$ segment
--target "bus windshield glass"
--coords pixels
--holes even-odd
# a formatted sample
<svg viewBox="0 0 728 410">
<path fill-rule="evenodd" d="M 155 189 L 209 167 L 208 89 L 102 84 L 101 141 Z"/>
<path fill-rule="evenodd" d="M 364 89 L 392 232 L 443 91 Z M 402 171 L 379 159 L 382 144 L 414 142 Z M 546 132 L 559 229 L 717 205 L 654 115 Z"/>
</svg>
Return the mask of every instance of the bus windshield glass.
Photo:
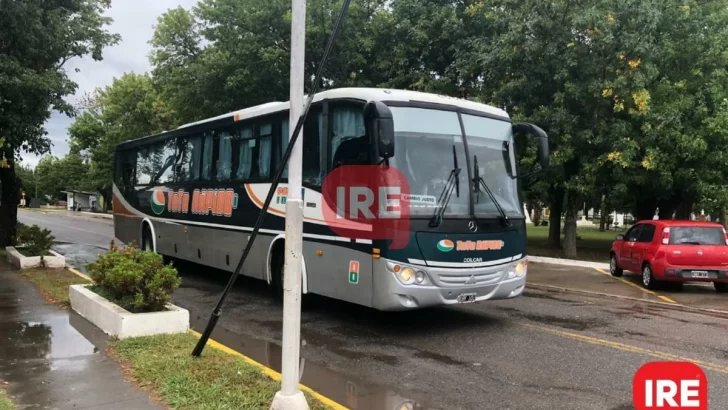
<svg viewBox="0 0 728 410">
<path fill-rule="evenodd" d="M 464 114 L 462 116 L 471 162 L 476 157 L 479 170 L 479 175 L 492 192 L 498 202 L 507 216 L 517 216 L 522 214 L 520 208 L 515 177 L 516 167 L 511 123 L 506 121 Z M 475 215 L 498 215 L 498 209 L 486 193 L 483 187 L 479 186 L 480 194 L 475 193 L 474 202 Z"/>
<path fill-rule="evenodd" d="M 458 112 L 412 107 L 390 107 L 394 120 L 396 144 L 395 154 L 390 163 L 408 178 L 410 195 L 410 214 L 414 217 L 431 217 L 437 208 L 436 203 L 446 186 L 447 181 L 456 164 L 453 153 L 457 156 L 459 195 L 455 188 L 443 216 L 465 216 L 469 214 L 469 196 L 468 179 L 472 172 L 468 167 L 473 161 L 467 161 Z M 506 121 L 468 115 L 462 115 L 468 141 L 470 154 L 477 156 L 481 177 L 508 216 L 517 216 L 523 214 L 519 210 L 515 178 L 515 163 L 512 142 L 511 124 Z M 480 194 L 473 197 L 476 215 L 487 217 L 498 215 L 498 209 L 481 186 Z"/>
<path fill-rule="evenodd" d="M 410 215 L 414 217 L 431 217 L 437 208 L 436 203 L 445 188 L 449 177 L 455 166 L 453 155 L 454 149 L 460 171 L 457 181 L 459 185 L 459 195 L 455 188 L 443 216 L 465 215 L 469 214 L 468 177 L 466 156 L 457 112 L 409 107 L 390 107 L 393 115 L 395 132 L 395 156 L 390 160 L 390 164 L 406 176 L 409 184 L 410 198 Z"/>
</svg>

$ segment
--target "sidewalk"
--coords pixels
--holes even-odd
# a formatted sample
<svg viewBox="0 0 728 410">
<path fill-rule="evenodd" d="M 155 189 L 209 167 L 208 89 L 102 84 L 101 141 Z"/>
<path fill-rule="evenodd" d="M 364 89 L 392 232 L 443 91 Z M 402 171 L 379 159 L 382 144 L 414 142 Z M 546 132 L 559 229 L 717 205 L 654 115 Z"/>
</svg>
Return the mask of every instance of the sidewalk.
<svg viewBox="0 0 728 410">
<path fill-rule="evenodd" d="M 3 386 L 10 397 L 20 408 L 75 409 L 136 409 L 140 410 L 165 408 L 151 402 L 148 395 L 124 380 L 119 365 L 104 354 L 107 337 L 87 321 L 71 311 L 61 310 L 47 303 L 34 287 L 9 266 L 5 260 L 0 260 L 0 380 L 9 383 Z"/>
</svg>

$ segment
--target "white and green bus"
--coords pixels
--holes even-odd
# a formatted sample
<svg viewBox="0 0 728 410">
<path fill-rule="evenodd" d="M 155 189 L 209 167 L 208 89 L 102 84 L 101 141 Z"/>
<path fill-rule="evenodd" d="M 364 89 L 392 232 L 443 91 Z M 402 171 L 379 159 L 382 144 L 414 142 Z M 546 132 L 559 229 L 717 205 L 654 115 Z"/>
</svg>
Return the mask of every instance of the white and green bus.
<svg viewBox="0 0 728 410">
<path fill-rule="evenodd" d="M 527 268 L 525 214 L 518 194 L 514 133 L 521 130 L 537 137 L 542 166 L 548 163 L 547 135 L 532 124 L 513 124 L 504 110 L 471 101 L 420 92 L 369 88 L 341 88 L 317 93 L 303 128 L 303 198 L 304 202 L 303 293 L 322 295 L 382 310 L 405 310 L 440 305 L 519 297 L 525 287 Z M 122 143 L 116 149 L 113 195 L 115 236 L 126 243 L 133 241 L 160 254 L 234 272 L 289 141 L 289 102 L 272 102 L 186 125 L 170 131 Z M 380 164 L 385 159 L 407 177 L 411 195 L 434 200 L 410 209 L 410 242 L 404 249 L 390 249 L 391 241 L 339 236 L 325 222 L 321 190 L 324 179 L 338 165 Z M 242 274 L 262 280 L 280 292 L 283 265 L 286 176 L 285 172 Z M 382 150 L 381 133 L 373 131 L 382 118 L 390 118 L 391 149 Z M 432 182 L 451 179 L 450 188 Z"/>
</svg>

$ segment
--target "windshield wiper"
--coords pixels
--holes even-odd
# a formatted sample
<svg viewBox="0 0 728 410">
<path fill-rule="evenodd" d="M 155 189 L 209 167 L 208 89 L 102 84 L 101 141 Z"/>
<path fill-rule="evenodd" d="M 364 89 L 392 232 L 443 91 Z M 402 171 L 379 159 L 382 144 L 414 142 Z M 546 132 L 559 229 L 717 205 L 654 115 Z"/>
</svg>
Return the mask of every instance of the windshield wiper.
<svg viewBox="0 0 728 410">
<path fill-rule="evenodd" d="M 455 146 L 453 144 L 453 158 L 454 166 L 449 175 L 446 185 L 438 198 L 436 206 L 438 207 L 429 224 L 430 227 L 437 227 L 442 223 L 443 215 L 452 195 L 453 188 L 456 188 L 456 195 L 460 197 L 459 176 L 461 170 L 458 165 L 458 163 Z"/>
<path fill-rule="evenodd" d="M 494 204 L 498 211 L 501 217 L 502 222 L 506 226 L 510 226 L 511 224 L 508 217 L 499 203 L 479 173 L 479 169 L 477 155 L 474 155 L 474 171 L 473 186 L 477 194 L 476 199 L 476 203 L 479 203 L 480 187 L 482 187 Z"/>
</svg>

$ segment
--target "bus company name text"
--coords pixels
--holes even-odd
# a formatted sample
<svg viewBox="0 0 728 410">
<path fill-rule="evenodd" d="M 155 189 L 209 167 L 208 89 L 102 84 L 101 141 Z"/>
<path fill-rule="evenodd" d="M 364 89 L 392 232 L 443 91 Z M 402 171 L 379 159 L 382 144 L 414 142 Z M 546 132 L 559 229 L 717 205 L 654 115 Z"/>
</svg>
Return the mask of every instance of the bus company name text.
<svg viewBox="0 0 728 410">
<path fill-rule="evenodd" d="M 504 244 L 502 240 L 480 240 L 476 241 L 466 240 L 457 240 L 456 243 L 456 251 L 469 251 L 492 250 L 501 250 Z"/>
<path fill-rule="evenodd" d="M 191 210 L 192 214 L 199 215 L 209 215 L 230 217 L 238 205 L 238 194 L 232 189 L 196 189 L 192 192 L 190 204 L 190 193 L 183 190 L 167 192 L 167 211 L 172 213 L 185 214 Z"/>
</svg>

